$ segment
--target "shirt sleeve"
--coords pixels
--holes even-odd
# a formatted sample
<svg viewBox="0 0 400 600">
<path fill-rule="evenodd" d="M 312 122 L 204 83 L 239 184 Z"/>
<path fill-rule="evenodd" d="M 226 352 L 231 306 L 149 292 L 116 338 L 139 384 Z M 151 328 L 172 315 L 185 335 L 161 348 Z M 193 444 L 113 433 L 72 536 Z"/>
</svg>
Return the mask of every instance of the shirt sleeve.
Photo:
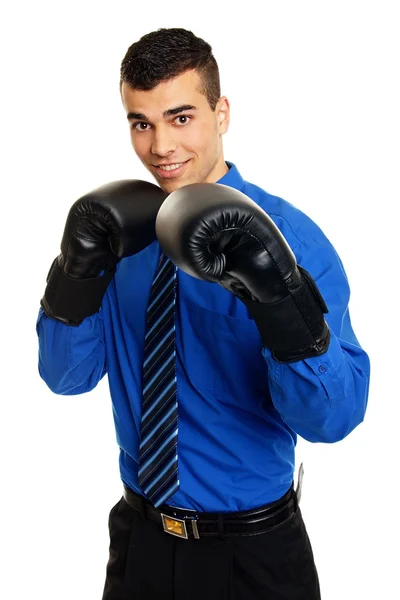
<svg viewBox="0 0 400 600">
<path fill-rule="evenodd" d="M 40 308 L 36 326 L 39 348 L 38 366 L 40 376 L 51 390 L 56 394 L 69 395 L 75 395 L 84 393 L 93 389 L 106 373 L 104 335 L 101 311 L 87 318 L 78 326 L 70 326 L 48 316 Z"/>
<path fill-rule="evenodd" d="M 341 261 L 333 246 L 320 230 L 316 227 L 313 232 L 314 236 L 301 243 L 293 249 L 298 263 L 310 273 L 317 285 L 327 305 L 329 311 L 325 318 L 330 330 L 331 337 L 329 347 L 325 354 L 287 364 L 279 363 L 273 358 L 269 349 L 263 348 L 263 354 L 268 366 L 268 377 L 272 399 L 283 420 L 297 433 L 306 440 L 313 442 L 333 442 L 343 439 L 364 419 L 367 404 L 370 374 L 369 358 L 358 341 L 352 327 L 349 310 L 350 289 L 347 277 Z"/>
</svg>

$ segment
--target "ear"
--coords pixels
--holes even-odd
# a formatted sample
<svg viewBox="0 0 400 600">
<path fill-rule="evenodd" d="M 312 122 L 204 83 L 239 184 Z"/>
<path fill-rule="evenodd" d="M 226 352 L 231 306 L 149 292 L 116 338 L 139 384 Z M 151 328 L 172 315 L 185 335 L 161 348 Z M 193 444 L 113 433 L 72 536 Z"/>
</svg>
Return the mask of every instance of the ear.
<svg viewBox="0 0 400 600">
<path fill-rule="evenodd" d="M 224 134 L 228 129 L 230 121 L 230 105 L 228 100 L 226 96 L 222 96 L 218 101 L 215 112 L 216 112 L 219 133 Z"/>
</svg>

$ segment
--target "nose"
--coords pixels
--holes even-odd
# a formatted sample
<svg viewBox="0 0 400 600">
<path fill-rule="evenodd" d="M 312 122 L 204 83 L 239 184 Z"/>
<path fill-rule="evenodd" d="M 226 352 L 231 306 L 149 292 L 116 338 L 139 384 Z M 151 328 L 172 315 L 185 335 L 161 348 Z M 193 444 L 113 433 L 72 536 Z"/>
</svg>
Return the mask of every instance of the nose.
<svg viewBox="0 0 400 600">
<path fill-rule="evenodd" d="M 161 156 L 166 156 L 174 152 L 177 146 L 176 142 L 173 137 L 173 134 L 169 128 L 159 128 L 154 132 L 153 136 L 151 149 L 152 153 Z"/>
</svg>

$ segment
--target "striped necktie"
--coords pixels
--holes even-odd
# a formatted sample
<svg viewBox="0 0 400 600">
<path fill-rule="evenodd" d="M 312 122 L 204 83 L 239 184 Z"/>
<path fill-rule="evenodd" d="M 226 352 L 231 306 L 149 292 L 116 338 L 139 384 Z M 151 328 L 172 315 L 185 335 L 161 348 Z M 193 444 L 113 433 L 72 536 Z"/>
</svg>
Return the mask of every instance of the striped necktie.
<svg viewBox="0 0 400 600">
<path fill-rule="evenodd" d="M 177 445 L 178 425 L 178 411 L 176 378 L 175 317 L 176 289 L 176 268 L 169 258 L 162 254 L 155 275 L 149 297 L 147 312 L 145 344 L 144 349 L 142 409 L 138 480 L 144 494 L 157 506 L 161 505 L 179 489 Z"/>
</svg>

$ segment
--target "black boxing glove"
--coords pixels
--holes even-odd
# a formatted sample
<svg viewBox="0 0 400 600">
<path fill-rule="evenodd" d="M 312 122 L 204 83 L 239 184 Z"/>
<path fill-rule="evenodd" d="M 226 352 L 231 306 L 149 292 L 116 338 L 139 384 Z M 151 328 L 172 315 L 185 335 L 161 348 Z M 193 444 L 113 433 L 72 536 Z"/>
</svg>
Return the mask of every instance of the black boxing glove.
<svg viewBox="0 0 400 600">
<path fill-rule="evenodd" d="M 180 269 L 197 278 L 211 282 L 216 282 L 238 297 L 246 305 L 258 328 L 264 345 L 271 349 L 273 357 L 280 362 L 292 362 L 327 352 L 330 336 L 329 329 L 323 315 L 329 311 L 310 274 L 297 264 L 293 252 L 280 231 L 270 217 L 253 201 L 241 192 L 225 185 L 210 183 L 188 184 L 170 194 L 161 207 L 156 220 L 156 233 L 163 250 Z"/>
<path fill-rule="evenodd" d="M 71 207 L 66 222 L 61 244 L 61 253 L 53 262 L 47 278 L 47 285 L 41 304 L 46 314 L 70 325 L 78 325 L 87 317 L 98 311 L 107 288 L 115 272 L 118 261 L 125 257 L 135 254 L 155 240 L 155 217 L 166 195 L 157 185 L 139 180 L 122 180 L 109 183 L 96 189 L 77 200 Z"/>
</svg>

